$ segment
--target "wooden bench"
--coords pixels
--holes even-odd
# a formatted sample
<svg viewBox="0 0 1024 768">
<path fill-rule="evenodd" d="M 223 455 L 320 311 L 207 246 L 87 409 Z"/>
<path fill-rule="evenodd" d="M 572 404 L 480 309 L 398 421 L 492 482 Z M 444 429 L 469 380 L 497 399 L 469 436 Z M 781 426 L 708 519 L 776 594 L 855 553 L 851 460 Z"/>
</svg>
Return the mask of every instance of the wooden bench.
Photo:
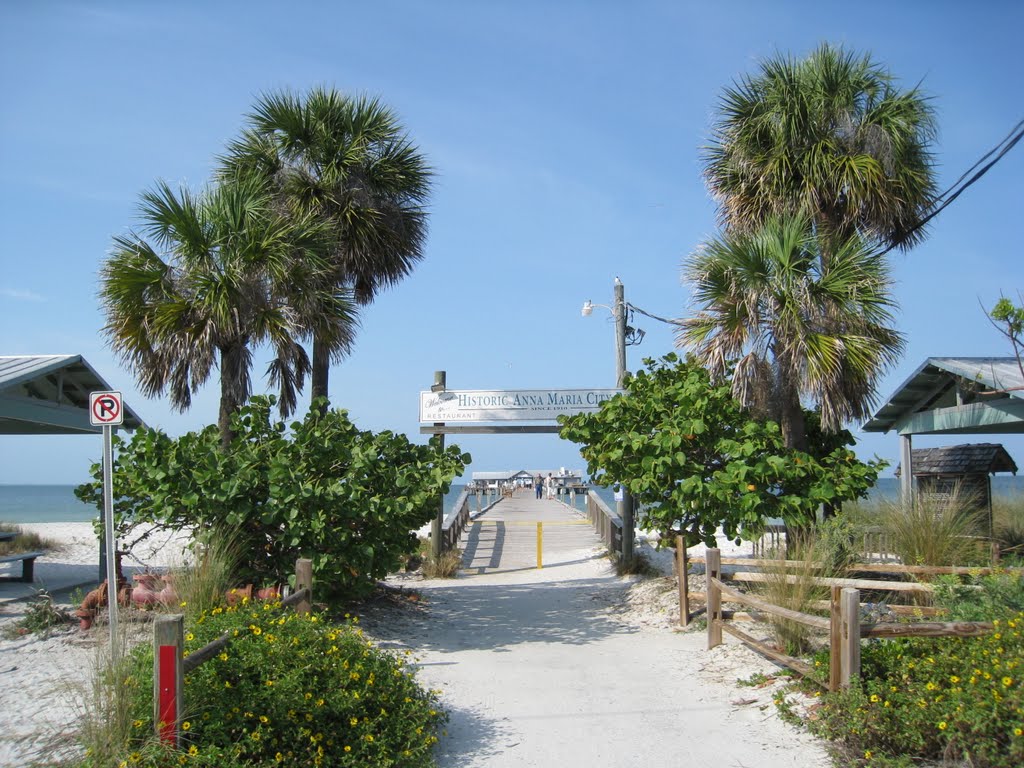
<svg viewBox="0 0 1024 768">
<path fill-rule="evenodd" d="M 34 563 L 36 558 L 45 554 L 43 551 L 35 551 L 0 556 L 0 563 L 16 562 L 21 561 L 22 565 L 22 574 L 20 578 L 12 576 L 0 576 L 0 581 L 15 581 L 29 583 L 33 583 L 34 571 Z"/>
</svg>

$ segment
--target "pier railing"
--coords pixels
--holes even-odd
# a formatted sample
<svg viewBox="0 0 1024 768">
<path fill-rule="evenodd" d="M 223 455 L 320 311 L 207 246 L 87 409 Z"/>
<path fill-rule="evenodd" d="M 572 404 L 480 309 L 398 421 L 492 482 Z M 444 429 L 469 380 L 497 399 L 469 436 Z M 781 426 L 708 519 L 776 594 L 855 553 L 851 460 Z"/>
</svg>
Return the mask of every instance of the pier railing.
<svg viewBox="0 0 1024 768">
<path fill-rule="evenodd" d="M 470 492 L 468 488 L 464 488 L 452 509 L 445 517 L 442 527 L 442 552 L 446 552 L 456 547 L 460 538 L 470 519 Z"/>
<path fill-rule="evenodd" d="M 592 491 L 587 494 L 587 502 L 586 513 L 591 523 L 604 543 L 611 552 L 621 556 L 622 548 L 622 521 L 597 494 Z"/>
</svg>

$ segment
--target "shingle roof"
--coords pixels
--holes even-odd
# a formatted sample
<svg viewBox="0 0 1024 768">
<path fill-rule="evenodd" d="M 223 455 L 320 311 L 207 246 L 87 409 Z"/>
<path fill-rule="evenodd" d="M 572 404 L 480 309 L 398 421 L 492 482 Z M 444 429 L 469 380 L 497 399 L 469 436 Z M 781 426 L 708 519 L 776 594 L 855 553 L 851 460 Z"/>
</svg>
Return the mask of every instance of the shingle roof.
<svg viewBox="0 0 1024 768">
<path fill-rule="evenodd" d="M 1018 467 L 1001 444 L 981 443 L 919 449 L 913 449 L 911 459 L 914 476 L 929 475 L 953 475 L 986 474 L 1001 472 L 1017 473 Z M 900 476 L 900 467 L 897 467 L 896 476 Z"/>
</svg>

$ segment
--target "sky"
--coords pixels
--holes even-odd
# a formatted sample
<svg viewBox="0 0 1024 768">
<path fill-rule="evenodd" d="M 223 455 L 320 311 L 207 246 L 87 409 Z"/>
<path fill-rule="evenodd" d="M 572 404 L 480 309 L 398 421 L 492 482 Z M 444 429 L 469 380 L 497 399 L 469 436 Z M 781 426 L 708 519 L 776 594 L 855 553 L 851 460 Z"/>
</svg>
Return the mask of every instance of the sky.
<svg viewBox="0 0 1024 768">
<path fill-rule="evenodd" d="M 401 431 L 419 442 L 418 395 L 444 369 L 450 389 L 610 388 L 615 382 L 614 332 L 608 311 L 581 317 L 583 301 L 611 304 L 615 276 L 623 280 L 626 301 L 662 317 L 686 317 L 690 295 L 680 276 L 684 259 L 719 230 L 700 161 L 723 89 L 776 53 L 802 57 L 825 41 L 870 54 L 908 88 L 918 85 L 931 97 L 940 130 L 934 149 L 940 189 L 947 187 L 1024 117 L 1024 60 L 1018 52 L 1024 5 L 1008 0 L 979 6 L 943 0 L 846 4 L 813 2 L 631 2 L 522 0 L 402 2 L 63 2 L 6 0 L 0 11 L 0 354 L 81 354 L 148 424 L 178 435 L 217 421 L 217 377 L 200 392 L 187 413 L 174 412 L 165 398 L 145 399 L 100 332 L 104 320 L 97 300 L 98 272 L 116 236 L 136 226 L 139 195 L 160 180 L 197 190 L 209 181 L 216 156 L 239 131 L 259 94 L 322 85 L 378 97 L 394 110 L 435 171 L 425 258 L 411 275 L 364 310 L 354 352 L 331 370 L 330 397 L 361 429 Z M 898 327 L 906 336 L 907 352 L 880 384 L 881 403 L 929 356 L 1002 356 L 1011 350 L 984 315 L 1001 295 L 1017 298 L 1024 282 L 1019 236 L 1024 149 L 1018 147 L 934 221 L 923 245 L 891 256 Z M 0 483 L 80 483 L 102 451 L 100 436 L 0 437 Z M 553 435 L 460 437 L 455 441 L 474 456 L 470 471 L 586 467 L 575 446 Z M 627 352 L 630 371 L 674 349 L 672 327 L 637 315 L 646 338 Z M 898 460 L 897 436 L 864 434 L 853 424 L 859 456 Z M 1024 466 L 1024 438 L 1003 438 L 1011 454 Z M 265 391 L 265 356 L 257 355 L 256 388 Z M 963 439 L 915 438 L 915 447 L 959 442 Z"/>
</svg>

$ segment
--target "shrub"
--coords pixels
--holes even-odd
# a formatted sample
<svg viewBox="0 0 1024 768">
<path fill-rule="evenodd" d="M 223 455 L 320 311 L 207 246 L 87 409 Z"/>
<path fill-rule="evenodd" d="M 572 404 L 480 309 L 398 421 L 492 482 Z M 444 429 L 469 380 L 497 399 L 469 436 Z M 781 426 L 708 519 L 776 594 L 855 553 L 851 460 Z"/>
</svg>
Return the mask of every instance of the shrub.
<svg viewBox="0 0 1024 768">
<path fill-rule="evenodd" d="M 173 753 L 154 744 L 152 713 L 152 648 L 147 645 L 134 649 L 126 691 L 132 703 L 133 735 L 118 757 L 129 765 L 177 765 L 183 757 L 188 765 L 407 766 L 431 766 L 435 730 L 443 720 L 434 692 L 422 690 L 401 656 L 375 647 L 363 637 L 354 619 L 342 625 L 331 624 L 323 615 L 300 616 L 271 604 L 245 600 L 241 605 L 204 612 L 187 627 L 186 654 L 227 632 L 233 640 L 222 653 L 185 676 L 184 753 Z"/>
<path fill-rule="evenodd" d="M 826 696 L 811 729 L 843 746 L 849 765 L 879 764 L 907 758 L 961 760 L 975 768 L 1014 768 L 1024 763 L 1024 612 L 1008 620 L 996 620 L 994 633 L 977 638 L 918 638 L 889 640 L 865 645 L 862 651 L 862 678 L 851 690 Z"/>
<path fill-rule="evenodd" d="M 936 579 L 934 599 L 936 605 L 944 609 L 949 619 L 956 621 L 986 621 L 996 618 L 1006 618 L 1024 610 L 1024 579 L 1019 572 L 997 572 L 989 575 L 973 577 L 940 576 Z"/>
<path fill-rule="evenodd" d="M 378 579 L 399 568 L 402 557 L 416 550 L 415 530 L 433 518 L 438 500 L 471 459 L 455 446 L 417 445 L 398 433 L 359 431 L 339 409 L 321 413 L 316 402 L 304 419 L 289 426 L 270 420 L 273 398 L 256 398 L 233 417 L 234 441 L 223 451 L 216 426 L 175 439 L 155 430 L 137 430 L 129 443 L 115 439 L 118 451 L 114 476 L 115 513 L 122 541 L 138 523 L 154 523 L 176 529 L 191 527 L 214 536 L 231 535 L 241 555 L 237 577 L 241 583 L 274 584 L 286 581 L 297 557 L 310 557 L 317 580 L 348 597 L 366 593 Z M 93 465 L 94 482 L 75 489 L 80 499 L 100 505 L 102 500 L 101 467 Z"/>
<path fill-rule="evenodd" d="M 26 634 L 41 634 L 45 636 L 49 635 L 54 628 L 68 625 L 73 619 L 63 607 L 54 603 L 52 596 L 44 589 L 40 589 L 29 603 L 22 618 L 4 629 L 5 636 L 14 637 Z"/>
<path fill-rule="evenodd" d="M 636 501 L 640 524 L 670 539 L 682 533 L 688 546 L 700 543 L 715 547 L 718 528 L 730 539 L 757 537 L 767 518 L 780 517 L 790 526 L 806 526 L 823 503 L 834 504 L 863 496 L 885 465 L 883 461 L 860 462 L 846 444 L 846 437 L 819 441 L 811 453 L 786 449 L 777 423 L 760 421 L 733 398 L 730 382 L 713 380 L 708 371 L 692 360 L 669 354 L 659 360 L 645 359 L 646 369 L 626 378 L 624 392 L 602 403 L 599 412 L 559 416 L 561 438 L 580 444 L 592 482 L 601 485 L 624 484 Z"/>
</svg>

